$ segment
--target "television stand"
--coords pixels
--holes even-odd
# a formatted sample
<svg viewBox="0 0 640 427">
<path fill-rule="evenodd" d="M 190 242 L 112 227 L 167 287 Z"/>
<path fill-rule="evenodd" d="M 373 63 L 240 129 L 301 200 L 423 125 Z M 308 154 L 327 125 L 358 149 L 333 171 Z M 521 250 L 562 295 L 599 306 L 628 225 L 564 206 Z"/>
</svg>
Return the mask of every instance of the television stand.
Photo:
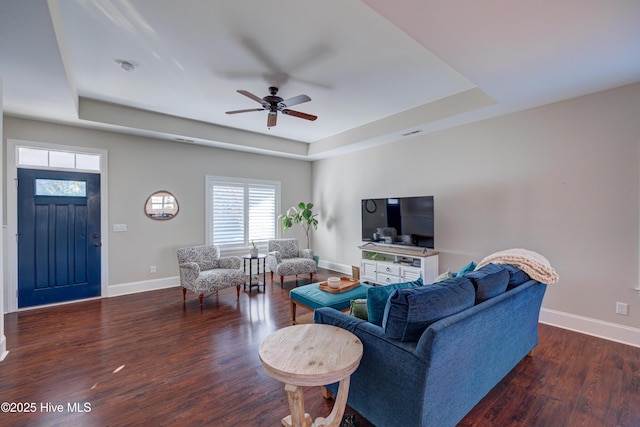
<svg viewBox="0 0 640 427">
<path fill-rule="evenodd" d="M 374 243 L 367 243 L 358 247 L 362 252 L 361 259 L 360 280 L 377 285 L 383 285 L 416 280 L 422 277 L 424 284 L 432 284 L 438 275 L 438 252 L 424 248 L 389 245 Z"/>
</svg>

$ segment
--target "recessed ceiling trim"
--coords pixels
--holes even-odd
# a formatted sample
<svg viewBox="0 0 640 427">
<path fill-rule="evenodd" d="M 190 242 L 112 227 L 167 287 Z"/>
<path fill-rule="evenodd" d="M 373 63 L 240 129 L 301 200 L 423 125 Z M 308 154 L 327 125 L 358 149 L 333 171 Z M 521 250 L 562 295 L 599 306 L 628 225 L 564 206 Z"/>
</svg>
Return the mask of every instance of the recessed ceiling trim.
<svg viewBox="0 0 640 427">
<path fill-rule="evenodd" d="M 226 145 L 246 149 L 246 147 L 267 151 L 278 154 L 307 156 L 307 145 L 309 144 L 292 140 L 244 131 L 208 123 L 120 105 L 83 97 L 79 97 L 79 118 L 83 120 L 121 126 L 134 129 L 177 135 L 181 135 L 185 138 L 198 140 L 223 141 Z"/>
<path fill-rule="evenodd" d="M 309 148 L 309 155 L 314 156 L 368 140 L 376 139 L 386 135 L 395 133 L 394 138 L 389 138 L 389 143 L 402 137 L 398 132 L 413 128 L 425 126 L 433 122 L 463 113 L 484 108 L 497 104 L 497 101 L 478 88 L 473 88 L 393 115 L 311 144 Z"/>
</svg>

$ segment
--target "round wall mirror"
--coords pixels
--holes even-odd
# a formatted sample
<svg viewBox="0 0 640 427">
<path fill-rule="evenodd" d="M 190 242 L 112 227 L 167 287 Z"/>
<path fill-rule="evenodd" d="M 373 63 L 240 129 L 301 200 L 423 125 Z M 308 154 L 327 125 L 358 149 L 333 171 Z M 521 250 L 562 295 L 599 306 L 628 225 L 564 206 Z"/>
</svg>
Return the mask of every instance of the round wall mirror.
<svg viewBox="0 0 640 427">
<path fill-rule="evenodd" d="M 174 195 L 167 191 L 164 190 L 155 192 L 149 196 L 145 204 L 145 214 L 150 218 L 156 220 L 168 220 L 173 218 L 179 213 L 179 206 L 177 200 Z"/>
</svg>

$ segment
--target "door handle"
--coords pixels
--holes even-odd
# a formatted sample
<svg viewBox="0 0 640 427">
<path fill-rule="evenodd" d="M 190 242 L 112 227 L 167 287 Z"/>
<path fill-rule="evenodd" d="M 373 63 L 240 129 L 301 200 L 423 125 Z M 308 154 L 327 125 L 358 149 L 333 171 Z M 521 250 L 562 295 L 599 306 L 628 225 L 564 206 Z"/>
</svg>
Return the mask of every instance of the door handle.
<svg viewBox="0 0 640 427">
<path fill-rule="evenodd" d="M 94 247 L 100 247 L 101 245 L 101 243 L 97 242 L 95 242 L 91 245 Z"/>
<path fill-rule="evenodd" d="M 91 236 L 95 239 L 99 238 L 99 234 L 94 234 Z"/>
</svg>

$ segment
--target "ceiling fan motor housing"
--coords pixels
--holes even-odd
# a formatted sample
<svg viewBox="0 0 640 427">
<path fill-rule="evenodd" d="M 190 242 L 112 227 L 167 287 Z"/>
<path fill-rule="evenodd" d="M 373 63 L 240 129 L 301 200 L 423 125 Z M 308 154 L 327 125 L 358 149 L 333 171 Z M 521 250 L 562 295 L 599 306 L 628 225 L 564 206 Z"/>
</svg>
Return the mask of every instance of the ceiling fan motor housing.
<svg viewBox="0 0 640 427">
<path fill-rule="evenodd" d="M 284 99 L 278 96 L 277 95 L 278 91 L 278 87 L 271 87 L 270 86 L 269 91 L 271 95 L 263 97 L 262 99 L 271 105 L 271 108 L 277 107 L 277 104 L 283 101 Z"/>
</svg>

